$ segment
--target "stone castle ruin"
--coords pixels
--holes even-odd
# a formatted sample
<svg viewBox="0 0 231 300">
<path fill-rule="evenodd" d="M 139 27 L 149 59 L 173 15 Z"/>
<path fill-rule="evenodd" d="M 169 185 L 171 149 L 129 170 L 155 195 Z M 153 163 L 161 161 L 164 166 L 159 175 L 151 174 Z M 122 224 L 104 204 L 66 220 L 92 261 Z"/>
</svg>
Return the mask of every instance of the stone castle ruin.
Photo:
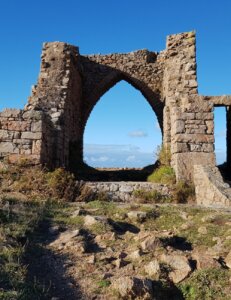
<svg viewBox="0 0 231 300">
<path fill-rule="evenodd" d="M 125 54 L 93 55 L 82 56 L 77 47 L 61 42 L 44 43 L 42 54 L 41 68 L 37 84 L 33 88 L 27 104 L 23 110 L 7 109 L 0 113 L 0 158 L 8 157 L 9 162 L 14 162 L 22 158 L 26 158 L 37 164 L 47 165 L 50 169 L 61 166 L 73 171 L 77 170 L 83 161 L 83 134 L 88 119 L 94 107 L 101 97 L 105 93 L 117 83 L 123 79 L 141 92 L 151 106 L 157 117 L 163 136 L 163 144 L 171 149 L 171 164 L 175 171 L 177 180 L 194 180 L 199 203 L 204 201 L 221 203 L 225 205 L 229 205 L 231 197 L 229 186 L 223 182 L 218 170 L 215 166 L 214 139 L 214 118 L 213 111 L 215 106 L 225 106 L 227 114 L 227 165 L 231 169 L 231 96 L 204 96 L 198 94 L 198 88 L 196 68 L 196 44 L 194 31 L 168 36 L 166 49 L 159 53 L 146 50 L 140 50 Z"/>
</svg>

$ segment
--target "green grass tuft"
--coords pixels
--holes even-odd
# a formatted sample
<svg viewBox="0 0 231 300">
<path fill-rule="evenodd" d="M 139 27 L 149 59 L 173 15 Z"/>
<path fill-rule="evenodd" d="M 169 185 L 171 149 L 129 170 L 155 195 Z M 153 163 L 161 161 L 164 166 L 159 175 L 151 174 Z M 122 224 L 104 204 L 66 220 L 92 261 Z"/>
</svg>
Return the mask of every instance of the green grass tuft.
<svg viewBox="0 0 231 300">
<path fill-rule="evenodd" d="M 159 168 L 155 170 L 152 174 L 148 176 L 147 180 L 150 182 L 166 184 L 174 184 L 176 181 L 175 177 L 175 173 L 173 169 L 169 166 L 160 166 Z"/>
<path fill-rule="evenodd" d="M 185 300 L 195 300 L 199 299 L 208 300 L 214 300 L 221 299 L 226 300 L 230 299 L 230 292 L 231 292 L 229 280 L 230 274 L 228 270 L 215 268 L 210 269 L 198 270 L 193 273 L 187 280 L 180 284 L 179 283 L 179 287 L 183 294 Z"/>
</svg>

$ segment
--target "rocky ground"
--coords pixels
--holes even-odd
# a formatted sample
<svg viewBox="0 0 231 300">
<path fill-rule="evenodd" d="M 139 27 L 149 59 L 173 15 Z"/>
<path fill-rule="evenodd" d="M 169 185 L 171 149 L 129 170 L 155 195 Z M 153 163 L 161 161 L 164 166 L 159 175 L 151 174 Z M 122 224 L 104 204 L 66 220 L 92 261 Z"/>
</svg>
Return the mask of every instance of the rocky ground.
<svg viewBox="0 0 231 300">
<path fill-rule="evenodd" d="M 231 211 L 201 208 L 192 204 L 156 203 L 149 197 L 146 204 L 138 199 L 128 203 L 111 202 L 105 197 L 97 196 L 89 202 L 76 202 L 72 196 L 78 187 L 72 176 L 61 169 L 48 174 L 34 168 L 23 172 L 21 167 L 2 171 L 0 179 L 0 299 L 15 300 L 48 299 L 57 300 L 92 299 L 104 300 L 112 299 L 203 300 L 211 299 L 218 300 L 231 300 Z"/>
<path fill-rule="evenodd" d="M 115 204 L 108 202 L 95 201 L 88 203 L 77 203 L 53 207 L 46 219 L 46 223 L 41 224 L 36 238 L 32 243 L 33 250 L 39 248 L 36 261 L 33 256 L 27 258 L 30 265 L 30 277 L 37 275 L 37 279 L 47 292 L 47 299 L 106 299 L 230 299 L 231 291 L 231 217 L 230 213 L 218 210 L 209 210 L 183 205 L 175 205 Z"/>
</svg>

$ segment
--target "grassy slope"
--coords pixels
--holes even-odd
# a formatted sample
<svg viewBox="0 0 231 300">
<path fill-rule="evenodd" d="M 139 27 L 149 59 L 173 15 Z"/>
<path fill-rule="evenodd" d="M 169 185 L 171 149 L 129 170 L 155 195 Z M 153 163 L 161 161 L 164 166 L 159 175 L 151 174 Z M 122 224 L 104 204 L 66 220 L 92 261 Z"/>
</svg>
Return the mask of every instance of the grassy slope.
<svg viewBox="0 0 231 300">
<path fill-rule="evenodd" d="M 28 299 L 26 295 L 28 295 L 30 289 L 35 287 L 29 287 L 25 282 L 27 272 L 27 268 L 22 262 L 26 249 L 27 249 L 28 237 L 35 229 L 40 221 L 43 214 L 44 206 L 43 202 L 30 201 L 26 202 L 22 201 L 18 201 L 15 199 L 6 198 L 0 201 L 0 299 Z"/>
</svg>

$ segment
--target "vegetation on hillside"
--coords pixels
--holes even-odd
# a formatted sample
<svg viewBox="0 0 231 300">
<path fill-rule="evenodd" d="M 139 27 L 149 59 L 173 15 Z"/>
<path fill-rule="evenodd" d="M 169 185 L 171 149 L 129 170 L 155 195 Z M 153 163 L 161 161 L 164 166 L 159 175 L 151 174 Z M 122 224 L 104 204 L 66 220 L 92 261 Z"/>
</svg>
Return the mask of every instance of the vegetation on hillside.
<svg viewBox="0 0 231 300">
<path fill-rule="evenodd" d="M 156 169 L 154 171 L 151 175 L 149 175 L 147 179 L 148 181 L 153 182 L 165 184 L 173 184 L 176 182 L 175 175 L 174 171 L 170 165 L 171 161 L 171 153 L 169 148 L 162 145 L 162 146 L 157 148 L 156 156 L 159 163 L 159 167 Z"/>
</svg>

